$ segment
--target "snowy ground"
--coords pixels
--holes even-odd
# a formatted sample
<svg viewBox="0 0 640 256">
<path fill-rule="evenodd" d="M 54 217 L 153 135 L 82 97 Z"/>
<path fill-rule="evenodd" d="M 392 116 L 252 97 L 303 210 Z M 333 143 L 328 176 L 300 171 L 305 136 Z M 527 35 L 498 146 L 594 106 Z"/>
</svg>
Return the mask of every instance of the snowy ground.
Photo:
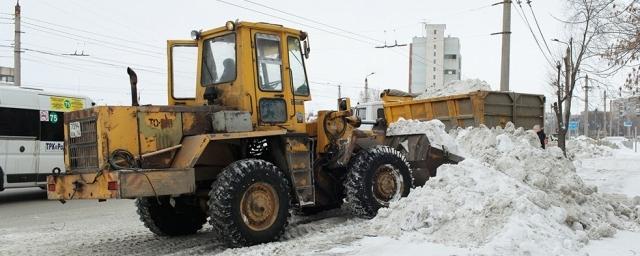
<svg viewBox="0 0 640 256">
<path fill-rule="evenodd" d="M 553 157 L 557 152 L 552 149 L 545 151 L 528 147 L 530 136 L 520 130 L 494 131 L 480 130 L 463 130 L 451 135 L 459 144 L 459 151 L 472 159 L 457 166 L 442 166 L 442 177 L 431 180 L 425 188 L 415 190 L 409 198 L 394 205 L 391 210 L 382 212 L 373 220 L 354 219 L 340 209 L 305 218 L 293 217 L 284 238 L 280 241 L 246 248 L 229 249 L 220 244 L 207 226 L 196 235 L 176 238 L 159 238 L 150 233 L 138 220 L 133 201 L 123 200 L 100 203 L 93 201 L 71 201 L 64 205 L 54 201 L 45 201 L 46 193 L 38 188 L 0 191 L 0 255 L 215 255 L 497 255 L 640 255 L 640 233 L 633 229 L 633 222 L 618 214 L 619 209 L 606 202 L 631 201 L 640 204 L 640 155 L 626 149 L 594 148 L 588 140 L 573 145 L 574 161 L 568 165 L 561 160 L 552 161 L 547 168 L 539 168 L 546 163 L 538 158 Z M 565 223 L 568 216 L 582 217 L 582 208 L 595 212 L 589 218 L 599 219 L 598 211 L 610 212 L 600 222 L 613 224 L 617 231 L 597 226 L 598 222 L 582 224 L 586 227 L 584 232 L 576 230 Z M 535 167 L 556 173 L 546 173 L 547 178 L 526 171 Z M 577 174 L 585 183 L 561 172 L 574 166 Z M 451 139 L 439 143 L 452 146 Z M 566 198 L 558 192 L 571 194 Z M 573 190 L 562 186 L 577 186 Z M 592 191 L 592 185 L 597 186 L 597 192 Z M 476 145 L 492 145 L 485 148 Z M 589 229 L 592 224 L 598 227 Z"/>
<path fill-rule="evenodd" d="M 587 182 L 598 186 L 601 192 L 633 198 L 640 202 L 640 154 L 623 147 L 620 143 L 620 149 L 613 150 L 612 156 L 593 158 L 580 159 L 573 161 L 578 170 L 578 174 Z M 624 231 L 618 233 L 612 238 L 604 239 L 597 241 L 593 241 L 580 252 L 587 252 L 591 255 L 640 255 L 640 233 Z"/>
</svg>

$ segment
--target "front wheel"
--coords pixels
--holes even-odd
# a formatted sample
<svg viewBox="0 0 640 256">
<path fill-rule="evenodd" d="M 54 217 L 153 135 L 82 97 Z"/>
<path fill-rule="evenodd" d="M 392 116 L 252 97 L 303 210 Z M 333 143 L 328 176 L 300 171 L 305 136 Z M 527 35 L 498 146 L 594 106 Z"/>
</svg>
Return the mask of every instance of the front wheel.
<svg viewBox="0 0 640 256">
<path fill-rule="evenodd" d="M 247 159 L 237 161 L 224 168 L 216 181 L 212 183 L 212 188 L 209 194 L 209 209 L 210 223 L 226 244 L 232 247 L 246 246 L 274 241 L 278 239 L 284 232 L 288 222 L 290 203 L 290 188 L 289 183 L 282 172 L 275 166 L 267 161 L 255 159 Z"/>
<path fill-rule="evenodd" d="M 392 148 L 385 146 L 380 146 L 359 152 L 349 165 L 349 170 L 344 184 L 346 197 L 346 201 L 348 208 L 355 216 L 366 218 L 372 218 L 376 215 L 378 210 L 383 207 L 388 207 L 390 202 L 397 201 L 402 197 L 406 197 L 409 193 L 413 183 L 412 176 L 409 165 L 404 155 L 400 152 Z"/>
</svg>

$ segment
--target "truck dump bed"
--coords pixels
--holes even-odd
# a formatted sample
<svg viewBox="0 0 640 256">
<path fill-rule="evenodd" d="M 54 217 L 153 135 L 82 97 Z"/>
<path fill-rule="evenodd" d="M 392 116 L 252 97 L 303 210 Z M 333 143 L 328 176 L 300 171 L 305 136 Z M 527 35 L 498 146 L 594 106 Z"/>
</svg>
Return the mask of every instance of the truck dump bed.
<svg viewBox="0 0 640 256">
<path fill-rule="evenodd" d="M 385 118 L 389 124 L 395 122 L 400 118 L 426 121 L 433 119 L 439 119 L 446 125 L 447 129 L 458 127 L 478 126 L 483 124 L 489 127 L 505 126 L 507 122 L 512 122 L 518 127 L 530 128 L 537 124 L 542 126 L 544 122 L 544 113 L 545 99 L 544 95 L 527 94 L 510 92 L 488 91 L 476 91 L 470 93 L 450 96 L 422 99 L 414 99 L 410 97 L 385 97 L 383 94 Z"/>
</svg>

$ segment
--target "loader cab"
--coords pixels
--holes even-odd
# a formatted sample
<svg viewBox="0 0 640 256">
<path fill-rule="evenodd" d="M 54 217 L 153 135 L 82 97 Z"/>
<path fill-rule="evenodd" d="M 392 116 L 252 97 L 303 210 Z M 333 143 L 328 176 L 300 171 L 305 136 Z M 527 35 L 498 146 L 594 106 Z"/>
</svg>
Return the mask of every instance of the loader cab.
<svg viewBox="0 0 640 256">
<path fill-rule="evenodd" d="M 306 33 L 279 25 L 263 23 L 235 22 L 230 21 L 223 27 L 205 31 L 192 31 L 192 40 L 170 40 L 167 45 L 168 63 L 168 105 L 181 105 L 192 106 L 215 105 L 237 110 L 250 112 L 255 130 L 286 129 L 292 132 L 305 132 L 304 115 L 304 102 L 311 100 L 309 85 L 306 74 L 305 61 L 309 51 Z"/>
</svg>

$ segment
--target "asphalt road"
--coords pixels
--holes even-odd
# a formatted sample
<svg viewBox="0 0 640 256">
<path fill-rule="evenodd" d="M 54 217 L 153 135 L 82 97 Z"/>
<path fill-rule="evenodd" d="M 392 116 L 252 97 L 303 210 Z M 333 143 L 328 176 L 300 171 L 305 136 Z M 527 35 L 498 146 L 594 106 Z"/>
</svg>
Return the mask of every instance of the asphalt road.
<svg viewBox="0 0 640 256">
<path fill-rule="evenodd" d="M 189 236 L 173 238 L 166 238 L 156 236 L 146 229 L 139 220 L 133 200 L 112 200 L 104 202 L 77 200 L 62 204 L 57 201 L 46 201 L 46 191 L 36 188 L 27 189 L 8 189 L 0 193 L 0 255 L 159 255 L 173 255 L 214 254 L 226 250 L 217 240 L 214 234 L 210 231 L 211 227 L 207 225 L 198 234 Z"/>
</svg>

